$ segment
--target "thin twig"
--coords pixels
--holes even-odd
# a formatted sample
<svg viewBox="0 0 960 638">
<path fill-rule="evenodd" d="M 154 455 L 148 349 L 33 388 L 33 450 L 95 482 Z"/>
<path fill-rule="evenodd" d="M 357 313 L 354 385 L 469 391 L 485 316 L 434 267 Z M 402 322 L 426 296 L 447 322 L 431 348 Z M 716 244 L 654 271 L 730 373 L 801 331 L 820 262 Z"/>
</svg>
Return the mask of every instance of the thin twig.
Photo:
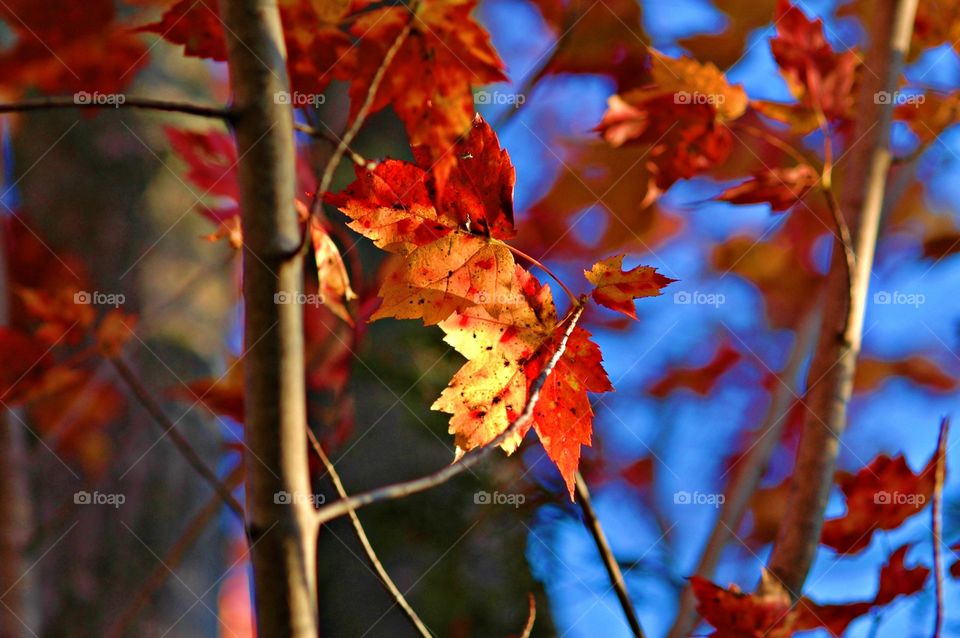
<svg viewBox="0 0 960 638">
<path fill-rule="evenodd" d="M 163 409 L 150 394 L 136 375 L 119 356 L 110 359 L 122 380 L 126 383 L 140 404 L 163 430 L 164 436 L 170 440 L 190 466 L 213 488 L 220 498 L 237 516 L 242 521 L 244 517 L 244 508 L 235 498 L 226 484 L 218 478 L 216 474 L 199 455 L 188 440 L 177 430 L 175 425 L 165 413 Z"/>
<path fill-rule="evenodd" d="M 575 476 L 575 487 L 579 503 L 584 515 L 584 522 L 594 541 L 601 556 L 612 586 L 615 591 L 633 635 L 637 638 L 644 638 L 644 633 L 638 619 L 617 561 L 610 547 L 594 509 L 587 484 L 578 470 Z"/>
<path fill-rule="evenodd" d="M 364 551 L 371 566 L 377 574 L 382 584 L 413 625 L 419 634 L 425 638 L 433 638 L 433 635 L 407 601 L 384 567 L 373 548 L 358 516 L 352 509 L 348 514 L 351 520 L 356 536 Z M 308 439 L 314 451 L 323 463 L 340 498 L 345 500 L 348 496 L 337 470 L 326 454 L 310 427 L 306 428 Z"/>
<path fill-rule="evenodd" d="M 844 254 L 848 290 L 854 291 L 854 275 L 856 271 L 856 256 L 853 247 L 850 229 L 841 209 L 832 186 L 825 186 L 822 190 L 833 220 L 838 239 Z M 852 302 L 848 298 L 848 305 Z"/>
<path fill-rule="evenodd" d="M 341 143 L 332 133 L 324 131 L 316 127 L 298 122 L 294 124 L 295 130 L 303 133 L 315 139 L 320 139 L 336 147 Z M 360 154 L 346 146 L 345 152 L 353 163 L 359 166 L 364 167 L 369 166 L 370 162 Z"/>
<path fill-rule="evenodd" d="M 112 100 L 108 103 L 95 100 L 88 94 L 89 100 L 85 100 L 79 93 L 72 96 L 56 96 L 28 99 L 13 103 L 0 103 L 0 113 L 25 112 L 60 109 L 97 109 L 108 110 L 112 108 L 128 108 L 177 113 L 224 120 L 229 120 L 232 116 L 232 111 L 228 108 L 224 107 L 197 105 L 150 98 L 124 96 L 120 94 L 107 96 Z"/>
<path fill-rule="evenodd" d="M 321 179 L 318 192 L 322 194 L 327 192 L 336 170 L 343 156 L 354 139 L 359 132 L 371 110 L 381 83 L 390 65 L 411 32 L 415 18 L 416 1 L 408 7 L 411 13 L 410 19 L 399 33 L 390 47 L 386 52 L 372 79 L 365 98 L 352 124 L 340 139 L 334 152 L 327 164 Z"/>
<path fill-rule="evenodd" d="M 528 603 L 529 609 L 527 621 L 519 638 L 529 638 L 532 633 L 536 618 L 536 599 L 533 593 L 528 592 Z"/>
<path fill-rule="evenodd" d="M 569 338 L 583 313 L 585 306 L 581 303 L 573 309 L 567 319 L 568 325 L 555 352 L 541 372 L 531 385 L 523 411 L 502 433 L 484 446 L 473 450 L 465 454 L 457 461 L 435 472 L 417 479 L 391 484 L 336 501 L 316 510 L 317 520 L 322 524 L 346 514 L 351 511 L 377 502 L 402 498 L 441 485 L 465 471 L 473 467 L 532 421 L 533 413 L 547 378 L 551 373 L 565 352 Z"/>
<path fill-rule="evenodd" d="M 506 245 L 509 250 L 516 255 L 526 260 L 532 264 L 538 267 L 549 276 L 556 281 L 568 296 L 572 302 L 576 303 L 577 297 L 565 284 L 561 279 L 546 266 L 538 260 L 517 248 L 511 245 Z"/>
<path fill-rule="evenodd" d="M 949 430 L 949 418 L 942 418 L 938 440 L 934 490 L 933 495 L 932 518 L 933 544 L 935 600 L 934 638 L 940 638 L 942 629 L 942 622 L 944 611 L 943 588 L 943 565 L 942 546 L 943 510 L 942 496 L 946 473 L 946 447 Z"/>
</svg>

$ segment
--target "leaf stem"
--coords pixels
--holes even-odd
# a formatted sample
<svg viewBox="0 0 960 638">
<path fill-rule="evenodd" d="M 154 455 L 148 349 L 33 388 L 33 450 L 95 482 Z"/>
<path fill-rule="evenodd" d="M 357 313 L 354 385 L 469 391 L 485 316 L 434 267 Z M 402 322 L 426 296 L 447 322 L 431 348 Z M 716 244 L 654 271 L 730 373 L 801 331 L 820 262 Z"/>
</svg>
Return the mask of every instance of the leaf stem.
<svg viewBox="0 0 960 638">
<path fill-rule="evenodd" d="M 540 261 L 517 248 L 508 244 L 505 244 L 511 252 L 524 259 L 543 270 L 546 274 L 556 281 L 574 304 L 580 303 L 578 298 L 564 283 L 558 276 Z"/>
</svg>

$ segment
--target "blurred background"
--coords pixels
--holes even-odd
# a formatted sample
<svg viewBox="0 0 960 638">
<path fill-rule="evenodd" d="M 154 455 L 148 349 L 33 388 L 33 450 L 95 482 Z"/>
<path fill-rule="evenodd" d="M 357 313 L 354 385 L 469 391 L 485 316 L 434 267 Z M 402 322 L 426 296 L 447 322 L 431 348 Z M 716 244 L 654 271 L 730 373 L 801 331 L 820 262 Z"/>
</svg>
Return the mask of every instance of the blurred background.
<svg viewBox="0 0 960 638">
<path fill-rule="evenodd" d="M 609 149 L 594 132 L 611 94 L 646 81 L 634 72 L 648 45 L 672 56 L 690 54 L 718 65 L 754 99 L 792 100 L 770 54 L 774 0 L 602 0 L 596 3 L 481 0 L 476 14 L 506 65 L 510 81 L 477 92 L 478 111 L 494 126 L 516 167 L 518 246 L 554 269 L 577 293 L 588 289 L 580 271 L 602 257 L 622 253 L 677 280 L 663 296 L 638 303 L 638 324 L 599 310 L 584 319 L 601 347 L 616 393 L 597 398 L 594 446 L 584 454 L 583 471 L 644 627 L 652 637 L 665 635 L 718 513 L 715 502 L 684 502 L 683 494 L 721 494 L 733 462 L 770 418 L 786 424 L 751 511 L 724 553 L 714 581 L 753 589 L 777 528 L 799 430 L 794 398 L 801 395 L 818 294 L 830 247 L 819 202 L 774 215 L 768 205 L 738 206 L 710 200 L 743 174 L 735 158 L 708 177 L 680 181 L 652 205 L 644 201 L 648 178 L 636 149 Z M 229 188 L 205 188 L 191 169 L 223 163 L 224 126 L 188 116 L 106 108 L 92 113 L 69 110 L 4 116 L 2 215 L 11 326 L 29 315 L 20 287 L 122 294 L 122 311 L 139 317 L 122 355 L 150 396 L 223 479 L 236 481 L 243 427 L 232 416 L 241 404 L 239 258 L 228 239 L 209 242 L 210 234 L 230 234 L 216 214 L 231 207 Z M 92 357 L 78 374 L 8 412 L 6 426 L 24 428 L 29 479 L 29 559 L 21 586 L 33 592 L 24 621 L 37 636 L 251 636 L 248 569 L 242 526 L 182 459 L 111 363 Z M 517 455 L 497 458 L 433 491 L 362 510 L 361 518 L 384 565 L 432 630 L 442 637 L 519 635 L 527 616 L 527 592 L 538 599 L 534 636 L 614 637 L 631 635 L 594 546 L 554 467 L 531 437 Z M 868 303 L 862 364 L 839 465 L 854 472 L 881 453 L 904 454 L 915 471 L 934 453 L 940 416 L 956 413 L 960 350 L 960 267 L 957 234 L 960 138 L 948 127 L 893 185 Z M 419 475 L 450 462 L 454 450 L 445 415 L 428 410 L 462 361 L 432 328 L 392 319 L 351 329 L 322 307 L 307 308 L 311 421 L 351 493 Z M 368 566 L 345 518 L 321 530 L 319 551 L 322 635 L 334 637 L 415 635 Z M 879 533 L 865 553 L 846 558 L 822 547 L 807 586 L 818 603 L 869 599 L 891 548 L 913 542 L 907 563 L 931 564 L 930 517 L 922 514 L 894 533 Z M 225 64 L 190 58 L 153 35 L 136 35 L 144 56 L 127 94 L 220 105 L 229 101 Z M 933 617 L 931 587 L 852 624 L 847 636 L 927 636 Z M 954 92 L 960 82 L 957 53 L 947 44 L 914 56 L 907 75 L 916 91 Z M 335 235 L 365 309 L 375 304 L 380 253 L 345 227 Z M 353 147 L 365 157 L 411 158 L 403 126 L 390 111 L 374 114 Z M 828 39 L 838 50 L 860 46 L 866 34 L 852 10 L 835 1 L 798 2 L 805 13 L 824 17 Z M 334 81 L 311 117 L 340 132 L 350 105 L 344 85 Z M 129 27 L 157 20 L 163 3 L 139 2 L 115 7 L 117 22 Z M 947 476 L 945 541 L 960 541 L 957 481 Z M 960 635 L 957 582 L 947 579 L 947 635 Z M 125 495 L 122 505 L 83 506 L 73 499 L 78 491 Z M 302 136 L 304 161 L 323 167 L 331 148 Z M 907 156 L 919 141 L 904 122 L 895 124 L 896 150 Z M 354 178 L 345 162 L 333 183 L 337 191 Z M 837 489 L 827 517 L 842 515 L 845 505 Z M 329 500 L 336 496 L 317 466 L 317 485 Z M 512 496 L 511 503 L 484 503 L 483 492 Z M 10 46 L 17 27 L 8 21 L 3 41 Z M 960 451 L 950 448 L 948 466 L 960 461 Z M 568 26 L 573 4 L 581 21 Z"/>
</svg>

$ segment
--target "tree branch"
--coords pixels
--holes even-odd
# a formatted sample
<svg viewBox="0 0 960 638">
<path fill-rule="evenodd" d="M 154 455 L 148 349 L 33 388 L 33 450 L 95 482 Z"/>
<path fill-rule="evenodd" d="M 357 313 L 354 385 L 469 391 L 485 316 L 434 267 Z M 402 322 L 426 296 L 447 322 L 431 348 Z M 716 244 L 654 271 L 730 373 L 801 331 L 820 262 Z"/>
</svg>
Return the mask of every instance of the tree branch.
<svg viewBox="0 0 960 638">
<path fill-rule="evenodd" d="M 783 587 L 794 600 L 798 599 L 818 547 L 824 512 L 832 483 L 839 441 L 846 425 L 846 409 L 851 395 L 857 358 L 860 348 L 867 295 L 885 192 L 885 184 L 891 161 L 889 141 L 893 112 L 893 104 L 876 104 L 877 83 L 867 81 L 868 74 L 864 74 L 860 97 L 861 126 L 871 126 L 872 142 L 862 155 L 863 163 L 853 162 L 846 172 L 850 178 L 849 187 L 862 193 L 862 203 L 859 207 L 844 206 L 848 210 L 860 210 L 854 235 L 854 249 L 857 261 L 852 286 L 847 284 L 844 250 L 836 241 L 826 288 L 827 296 L 818 346 L 810 367 L 808 389 L 809 405 L 803 428 L 785 516 L 771 554 L 768 569 L 774 578 L 764 579 L 760 589 Z M 873 50 L 866 58 L 887 66 L 881 90 L 895 92 L 911 36 L 918 0 L 897 0 L 894 6 L 889 2 L 876 2 L 878 28 L 873 31 Z M 872 121 L 871 114 L 878 114 L 877 120 Z"/>
<path fill-rule="evenodd" d="M 567 320 L 568 324 L 557 349 L 544 368 L 531 385 L 523 411 L 503 432 L 483 447 L 472 450 L 453 463 L 435 472 L 420 478 L 381 487 L 333 502 L 316 510 L 316 518 L 321 525 L 354 510 L 377 502 L 402 498 L 440 485 L 476 465 L 504 442 L 513 436 L 532 421 L 534 410 L 545 382 L 565 352 L 569 338 L 583 313 L 585 307 L 582 302 L 573 310 Z"/>
<path fill-rule="evenodd" d="M 301 236 L 295 207 L 295 151 L 292 106 L 277 101 L 276 96 L 290 90 L 286 69 L 286 51 L 276 0 L 227 0 L 219 5 L 227 37 L 227 59 L 235 105 L 233 130 L 237 141 L 239 197 L 244 244 L 243 277 L 245 362 L 245 429 L 248 454 L 245 462 L 248 531 L 251 547 L 257 615 L 257 635 L 261 638 L 316 638 L 318 629 L 316 558 L 316 528 L 303 425 L 306 421 L 304 346 L 302 307 L 295 303 L 277 303 L 277 295 L 299 296 L 303 283 L 303 259 L 297 252 Z"/>
<path fill-rule="evenodd" d="M 610 547 L 593 507 L 588 486 L 579 471 L 575 474 L 575 486 L 578 502 L 583 512 L 585 525 L 591 534 L 601 556 L 612 586 L 615 591 L 633 635 L 637 638 L 644 638 L 644 633 L 638 619 L 617 561 Z"/>
<path fill-rule="evenodd" d="M 28 99 L 13 103 L 0 103 L 0 113 L 25 112 L 60 109 L 95 109 L 128 108 L 177 113 L 224 120 L 229 120 L 232 115 L 230 108 L 198 105 L 150 98 L 131 97 L 120 94 L 110 97 L 114 99 L 111 103 L 84 101 L 76 95 L 72 96 L 57 96 Z"/>
<path fill-rule="evenodd" d="M 796 328 L 797 338 L 776 390 L 752 445 L 744 458 L 740 461 L 724 491 L 724 502 L 694 574 L 711 580 L 720 558 L 732 535 L 739 528 L 750 502 L 768 465 L 770 457 L 778 443 L 799 384 L 801 371 L 812 344 L 815 334 L 817 313 L 810 310 Z M 697 622 L 696 599 L 688 584 L 684 587 L 679 612 L 669 633 L 668 638 L 687 638 Z"/>
<path fill-rule="evenodd" d="M 381 583 L 413 625 L 417 632 L 425 638 L 433 638 L 433 634 L 429 631 L 392 579 L 382 564 L 373 548 L 358 516 L 352 509 L 348 514 L 351 520 L 356 536 L 362 547 L 371 566 L 379 577 Z M 306 431 L 311 446 L 324 465 L 340 498 L 345 500 L 348 496 L 336 468 L 325 453 L 313 432 L 307 426 Z"/>
<path fill-rule="evenodd" d="M 214 490 L 219 497 L 237 516 L 240 520 L 244 520 L 244 510 L 242 505 L 237 501 L 228 487 L 204 461 L 186 438 L 176 429 L 176 425 L 167 417 L 163 409 L 153 398 L 136 375 L 119 356 L 110 359 L 122 380 L 124 381 L 140 404 L 161 428 L 165 437 L 171 441 L 185 460 Z"/>
</svg>

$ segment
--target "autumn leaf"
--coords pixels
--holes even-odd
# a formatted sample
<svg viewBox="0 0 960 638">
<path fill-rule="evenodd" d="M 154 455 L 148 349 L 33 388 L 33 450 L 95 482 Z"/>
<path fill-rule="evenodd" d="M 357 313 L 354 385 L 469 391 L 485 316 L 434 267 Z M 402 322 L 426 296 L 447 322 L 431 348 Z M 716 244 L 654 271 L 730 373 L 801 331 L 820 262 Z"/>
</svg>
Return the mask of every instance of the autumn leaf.
<svg viewBox="0 0 960 638">
<path fill-rule="evenodd" d="M 0 57 L 0 87 L 19 93 L 33 86 L 48 94 L 67 93 L 95 93 L 113 95 L 121 93 L 148 61 L 148 51 L 135 35 L 118 23 L 114 0 L 91 0 L 79 3 L 68 0 L 51 0 L 41 3 L 18 0 L 9 0 L 0 5 L 0 16 L 14 40 L 12 44 L 6 43 Z"/>
<path fill-rule="evenodd" d="M 897 528 L 908 518 L 920 512 L 932 498 L 936 453 L 926 467 L 917 474 L 912 471 L 902 455 L 892 458 L 882 454 L 855 474 L 838 473 L 838 484 L 846 499 L 847 513 L 841 517 L 824 522 L 821 543 L 843 554 L 856 554 L 868 546 L 875 530 L 889 530 Z"/>
<path fill-rule="evenodd" d="M 931 572 L 928 568 L 921 565 L 910 568 L 905 567 L 905 557 L 910 545 L 904 545 L 895 551 L 889 558 L 887 564 L 881 569 L 879 587 L 873 603 L 877 605 L 886 605 L 893 601 L 897 596 L 904 595 L 909 596 L 922 590 Z"/>
<path fill-rule="evenodd" d="M 637 318 L 633 300 L 643 297 L 660 296 L 662 288 L 675 281 L 656 272 L 655 268 L 644 266 L 638 266 L 628 271 L 623 271 L 623 254 L 597 262 L 590 271 L 584 271 L 584 275 L 595 287 L 591 294 L 596 303 L 622 313 L 636 320 Z"/>
<path fill-rule="evenodd" d="M 747 95 L 741 87 L 730 85 L 722 73 L 712 64 L 703 65 L 689 58 L 673 59 L 653 50 L 651 54 L 653 87 L 632 90 L 622 95 L 613 95 L 608 102 L 608 109 L 597 129 L 608 143 L 616 147 L 629 143 L 641 144 L 650 147 L 647 165 L 659 188 L 664 190 L 680 179 L 689 178 L 725 160 L 731 150 L 732 136 L 724 124 L 743 116 L 747 106 Z"/>
<path fill-rule="evenodd" d="M 853 89 L 859 61 L 855 51 L 836 52 L 825 37 L 823 21 L 819 19 L 811 20 L 796 6 L 788 0 L 779 0 L 774 18 L 777 34 L 770 42 L 772 53 L 790 90 L 802 108 L 809 112 L 821 111 L 828 119 L 847 118 L 853 107 Z"/>
<path fill-rule="evenodd" d="M 958 383 L 956 378 L 934 362 L 929 359 L 919 355 L 915 355 L 897 360 L 882 360 L 870 357 L 861 357 L 858 362 L 854 385 L 855 392 L 869 392 L 875 390 L 891 377 L 901 377 L 907 379 L 920 386 L 933 391 L 948 392 L 956 389 Z"/>
<path fill-rule="evenodd" d="M 339 250 L 320 221 L 316 217 L 311 217 L 308 222 L 318 279 L 320 296 L 326 306 L 339 317 L 349 324 L 353 325 L 353 320 L 345 304 L 358 297 L 352 288 L 346 268 Z"/>
<path fill-rule="evenodd" d="M 648 53 L 648 38 L 643 29 L 640 3 L 635 0 L 605 0 L 602 4 L 585 0 L 532 0 L 539 10 L 548 26 L 558 37 L 556 47 L 542 73 L 547 74 L 571 73 L 604 74 L 614 77 L 619 90 L 625 90 L 645 84 L 650 76 L 646 61 Z"/>
<path fill-rule="evenodd" d="M 737 185 L 726 190 L 714 199 L 728 202 L 732 204 L 746 204 L 769 203 L 773 211 L 780 212 L 788 210 L 798 203 L 819 181 L 820 176 L 813 168 L 804 163 L 790 168 L 775 168 L 766 170 Z"/>
<path fill-rule="evenodd" d="M 562 163 L 559 174 L 546 194 L 526 211 L 528 221 L 520 226 L 517 245 L 529 254 L 542 254 L 549 251 L 552 258 L 583 261 L 596 259 L 596 255 L 623 252 L 636 253 L 654 250 L 681 231 L 684 219 L 660 207 L 656 201 L 660 194 L 653 176 L 647 168 L 647 149 L 635 144 L 615 148 L 599 140 L 575 140 L 562 143 Z M 586 239 L 580 230 L 593 220 L 593 226 L 603 228 L 600 237 L 593 241 Z"/>
<path fill-rule="evenodd" d="M 451 146 L 470 129 L 474 116 L 473 87 L 506 80 L 503 64 L 490 43 L 488 33 L 471 17 L 477 0 L 423 0 L 413 13 L 406 7 L 385 7 L 362 14 L 351 26 L 351 33 L 357 37 L 358 64 L 350 77 L 351 119 L 356 117 L 387 54 L 407 25 L 411 24 L 410 32 L 382 76 L 382 81 L 371 104 L 370 113 L 376 112 L 390 105 L 406 127 L 411 146 L 424 146 L 424 154 L 428 154 L 440 191 L 444 187 L 449 171 L 453 170 L 456 158 L 450 151 Z"/>
<path fill-rule="evenodd" d="M 348 80 L 354 71 L 355 54 L 350 37 L 337 26 L 354 10 L 360 8 L 366 2 L 314 2 L 310 0 L 281 0 L 279 4 L 288 61 L 287 65 L 292 89 L 305 95 L 321 94 L 332 79 Z M 141 26 L 136 30 L 157 34 L 173 45 L 182 45 L 186 56 L 225 61 L 227 57 L 223 25 L 219 15 L 219 0 L 178 0 L 155 22 Z"/>
<path fill-rule="evenodd" d="M 99 350 L 103 356 L 110 358 L 116 358 L 120 356 L 124 346 L 134 335 L 133 331 L 138 320 L 135 316 L 127 314 L 118 309 L 112 309 L 101 320 L 96 330 L 95 335 Z"/>
<path fill-rule="evenodd" d="M 740 361 L 741 353 L 726 343 L 722 343 L 709 362 L 700 367 L 678 368 L 670 370 L 650 387 L 648 391 L 654 397 L 663 398 L 677 390 L 683 388 L 688 389 L 699 395 L 704 396 L 710 392 L 720 378 L 724 374 Z"/>
<path fill-rule="evenodd" d="M 697 600 L 697 611 L 718 630 L 711 635 L 715 638 L 788 638 L 800 632 L 823 628 L 835 637 L 842 636 L 851 623 L 877 607 L 883 607 L 900 595 L 910 595 L 922 590 L 930 571 L 922 566 L 907 569 L 904 565 L 904 558 L 909 546 L 903 546 L 894 552 L 880 571 L 878 591 L 873 600 L 860 601 L 838 604 L 819 604 L 806 597 L 800 598 L 792 608 L 790 599 L 783 587 L 760 587 L 765 593 L 744 594 L 735 584 L 726 589 L 698 576 L 690 577 L 691 588 Z M 764 570 L 761 578 L 767 582 L 773 577 Z"/>
<path fill-rule="evenodd" d="M 515 264 L 512 253 L 501 240 L 514 235 L 512 197 L 514 174 L 507 153 L 501 150 L 493 129 L 478 116 L 466 137 L 456 143 L 465 153 L 456 155 L 453 167 L 447 174 L 447 188 L 439 190 L 434 167 L 390 160 L 377 164 L 374 168 L 356 167 L 357 179 L 340 194 L 328 196 L 326 200 L 354 220 L 348 226 L 371 239 L 378 246 L 397 255 L 390 267 L 380 291 L 384 303 L 371 319 L 390 317 L 414 319 L 421 318 L 429 325 L 440 322 L 455 312 L 480 304 L 496 316 L 516 293 L 512 290 Z M 419 151 L 415 155 L 422 163 L 429 159 Z"/>
<path fill-rule="evenodd" d="M 725 26 L 721 33 L 706 33 L 680 39 L 678 43 L 692 54 L 694 58 L 702 62 L 710 62 L 725 70 L 740 61 L 744 55 L 748 37 L 752 31 L 769 23 L 777 0 L 756 0 L 746 3 L 735 0 L 713 0 L 713 6 L 724 14 Z"/>
<path fill-rule="evenodd" d="M 517 266 L 515 272 L 517 297 L 495 317 L 481 305 L 459 312 L 440 324 L 447 342 L 466 358 L 467 362 L 455 375 L 431 409 L 452 414 L 449 430 L 459 450 L 465 451 L 485 445 L 507 429 L 523 410 L 530 387 L 558 346 L 566 327 L 559 321 L 549 288 L 540 286 L 532 275 Z M 578 327 L 571 334 L 563 356 L 546 380 L 534 412 L 533 425 L 548 455 L 558 467 L 571 493 L 582 445 L 590 445 L 593 414 L 587 392 L 605 392 L 612 389 L 602 365 L 600 352 L 587 331 Z M 506 453 L 515 452 L 528 427 L 501 444 Z"/>
<path fill-rule="evenodd" d="M 165 127 L 164 132 L 172 149 L 188 168 L 184 178 L 198 189 L 191 193 L 199 205 L 199 213 L 218 226 L 215 231 L 203 238 L 209 241 L 226 239 L 233 248 L 240 248 L 243 242 L 239 204 L 239 187 L 237 179 L 237 168 L 238 160 L 234 140 L 228 132 L 211 130 L 200 132 Z M 315 187 L 314 175 L 307 162 L 298 154 L 296 167 L 297 173 L 297 198 L 295 202 L 302 221 L 310 216 L 307 204 Z"/>
</svg>

